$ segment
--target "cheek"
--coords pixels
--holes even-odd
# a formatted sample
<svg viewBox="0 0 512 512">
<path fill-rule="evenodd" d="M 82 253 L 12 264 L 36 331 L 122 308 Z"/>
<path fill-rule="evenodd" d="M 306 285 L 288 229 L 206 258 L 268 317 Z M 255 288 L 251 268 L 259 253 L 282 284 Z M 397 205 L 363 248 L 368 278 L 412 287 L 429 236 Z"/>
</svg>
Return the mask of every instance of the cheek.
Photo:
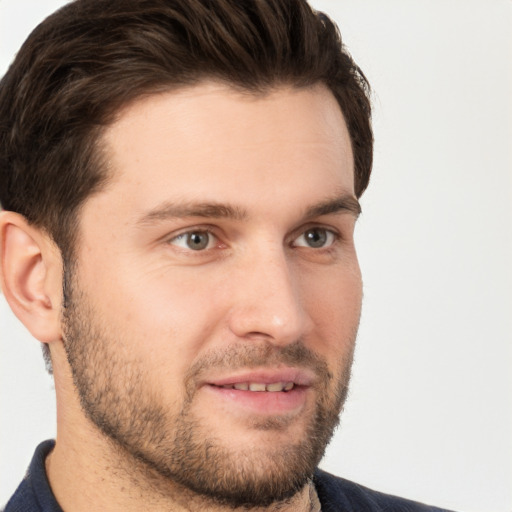
<svg viewBox="0 0 512 512">
<path fill-rule="evenodd" d="M 87 296 L 101 317 L 101 322 L 116 340 L 125 360 L 132 360 L 140 363 L 155 382 L 164 382 L 178 390 L 183 384 L 183 376 L 215 330 L 219 315 L 214 314 L 218 302 L 214 296 L 216 286 L 211 281 L 179 268 L 146 268 L 138 262 L 125 266 L 120 258 L 117 265 L 104 266 L 98 274 L 96 267 L 90 270 L 96 270 L 95 279 L 83 275 L 80 282 L 85 283 Z"/>
<path fill-rule="evenodd" d="M 302 288 L 305 307 L 314 324 L 316 345 L 321 345 L 326 352 L 336 357 L 343 357 L 347 351 L 352 350 L 360 319 L 362 296 L 362 283 L 359 269 L 356 265 L 353 269 L 326 269 L 320 275 L 310 276 L 303 280 Z"/>
<path fill-rule="evenodd" d="M 160 279 L 147 281 L 143 292 L 131 306 L 133 315 L 130 321 L 132 332 L 137 332 L 137 339 L 145 338 L 144 344 L 149 353 L 140 354 L 154 371 L 153 379 L 157 386 L 160 382 L 168 382 L 176 392 L 174 396 L 185 393 L 184 380 L 186 374 L 201 355 L 217 342 L 226 317 L 222 289 L 211 276 L 207 279 L 177 268 L 176 272 L 169 273 Z M 146 296 L 148 300 L 142 300 L 142 296 Z"/>
</svg>

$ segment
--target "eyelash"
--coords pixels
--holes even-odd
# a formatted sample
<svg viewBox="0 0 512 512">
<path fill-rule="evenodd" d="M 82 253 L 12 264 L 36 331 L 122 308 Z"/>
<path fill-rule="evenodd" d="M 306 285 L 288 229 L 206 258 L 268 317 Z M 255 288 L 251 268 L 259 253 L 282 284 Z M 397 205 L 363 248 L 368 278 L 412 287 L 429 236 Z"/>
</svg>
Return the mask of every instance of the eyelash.
<svg viewBox="0 0 512 512">
<path fill-rule="evenodd" d="M 318 252 L 329 252 L 334 249 L 341 236 L 337 231 L 320 225 L 313 225 L 302 229 L 299 235 L 294 235 L 293 241 L 289 246 L 297 248 L 312 249 Z M 186 237 L 195 234 L 205 234 L 215 239 L 220 243 L 220 239 L 212 230 L 207 227 L 196 227 L 178 234 L 169 239 L 167 243 L 175 246 L 184 251 L 199 254 L 215 249 L 215 247 L 207 248 L 209 247 L 202 248 L 196 250 L 189 247 L 180 247 L 172 243 L 181 238 L 186 239 Z M 326 246 L 317 247 L 317 248 L 305 245 L 294 245 L 293 243 L 299 238 L 306 235 L 307 232 L 315 229 L 324 231 L 328 237 L 332 237 L 331 242 Z M 217 246 L 225 244 L 218 243 Z M 209 240 L 208 245 L 212 242 Z"/>
<path fill-rule="evenodd" d="M 220 238 L 210 229 L 202 227 L 199 227 L 194 229 L 189 229 L 172 237 L 172 238 L 168 240 L 168 244 L 175 245 L 171 243 L 181 238 L 186 239 L 187 236 L 194 234 L 206 234 L 210 237 L 212 237 L 217 240 Z M 204 252 L 212 249 L 204 249 L 195 251 L 194 249 L 190 248 L 180 248 L 186 251 L 196 252 L 201 253 L 199 252 Z"/>
<path fill-rule="evenodd" d="M 321 226 L 312 226 L 308 227 L 301 232 L 300 235 L 294 238 L 294 242 L 299 238 L 305 236 L 309 232 L 315 230 L 319 230 L 324 231 L 327 235 L 327 237 L 332 237 L 331 241 L 328 245 L 316 248 L 314 247 L 302 245 L 295 245 L 295 247 L 301 247 L 319 250 L 327 251 L 333 247 L 340 238 L 339 233 L 331 229 Z"/>
</svg>

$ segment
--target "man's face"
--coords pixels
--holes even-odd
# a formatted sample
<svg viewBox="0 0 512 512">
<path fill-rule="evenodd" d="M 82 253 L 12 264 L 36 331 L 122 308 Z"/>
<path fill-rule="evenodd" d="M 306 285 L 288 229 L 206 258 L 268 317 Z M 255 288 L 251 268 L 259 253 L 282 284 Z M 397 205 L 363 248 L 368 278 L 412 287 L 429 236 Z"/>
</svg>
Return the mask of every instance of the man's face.
<svg viewBox="0 0 512 512">
<path fill-rule="evenodd" d="M 82 211 L 77 261 L 72 274 L 70 304 L 64 314 L 66 350 L 85 414 L 119 446 L 119 451 L 142 462 L 162 477 L 217 500 L 234 504 L 264 504 L 289 496 L 302 487 L 320 459 L 334 429 L 345 395 L 361 305 L 361 279 L 353 241 L 357 204 L 354 195 L 352 150 L 343 117 L 333 96 L 323 85 L 305 89 L 278 89 L 263 96 L 237 92 L 221 84 L 205 83 L 179 91 L 150 96 L 127 107 L 103 138 L 112 179 L 106 189 L 87 200 Z"/>
</svg>

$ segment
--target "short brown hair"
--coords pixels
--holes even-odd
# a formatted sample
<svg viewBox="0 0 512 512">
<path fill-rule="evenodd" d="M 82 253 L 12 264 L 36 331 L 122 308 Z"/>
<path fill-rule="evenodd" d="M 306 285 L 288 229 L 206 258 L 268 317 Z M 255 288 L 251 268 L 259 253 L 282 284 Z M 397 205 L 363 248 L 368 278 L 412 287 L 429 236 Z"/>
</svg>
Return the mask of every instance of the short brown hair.
<svg viewBox="0 0 512 512">
<path fill-rule="evenodd" d="M 108 177 L 97 144 L 103 129 L 110 124 L 121 107 L 143 95 L 194 84 L 206 78 L 218 79 L 249 91 L 259 92 L 281 85 L 304 87 L 320 82 L 328 86 L 338 101 L 348 126 L 354 153 L 356 196 L 360 196 L 368 185 L 372 164 L 373 144 L 368 82 L 344 47 L 336 26 L 325 14 L 315 11 L 303 0 L 75 0 L 51 15 L 32 32 L 0 83 L 0 201 L 4 209 L 20 212 L 32 223 L 45 229 L 59 246 L 65 260 L 71 255 L 77 231 L 78 210 L 86 198 L 101 188 Z"/>
</svg>

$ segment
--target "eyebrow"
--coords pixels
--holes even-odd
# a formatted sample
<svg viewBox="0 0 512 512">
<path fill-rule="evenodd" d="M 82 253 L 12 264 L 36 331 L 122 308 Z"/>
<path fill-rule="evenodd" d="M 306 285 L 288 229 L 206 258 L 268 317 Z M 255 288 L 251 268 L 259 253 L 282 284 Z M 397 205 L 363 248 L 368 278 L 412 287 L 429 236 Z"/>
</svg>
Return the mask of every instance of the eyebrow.
<svg viewBox="0 0 512 512">
<path fill-rule="evenodd" d="M 161 221 L 182 218 L 193 217 L 216 218 L 224 218 L 239 221 L 246 220 L 249 216 L 247 211 L 241 207 L 222 203 L 210 202 L 206 203 L 184 202 L 186 203 L 174 202 L 166 202 L 143 214 L 141 218 L 137 221 L 137 225 L 146 225 Z M 331 199 L 328 199 L 310 207 L 305 211 L 304 218 L 312 218 L 331 214 L 348 213 L 357 218 L 361 212 L 361 207 L 359 202 L 353 195 L 345 194 Z"/>
<path fill-rule="evenodd" d="M 225 218 L 235 220 L 245 220 L 248 216 L 246 211 L 239 207 L 221 203 L 201 203 L 187 202 L 183 203 L 179 202 L 165 202 L 144 214 L 137 222 L 137 224 L 145 225 L 160 221 L 178 218 L 194 217 L 217 218 Z"/>
<path fill-rule="evenodd" d="M 348 213 L 353 215 L 357 219 L 362 211 L 359 201 L 353 196 L 349 194 L 344 194 L 334 198 L 326 200 L 316 205 L 309 207 L 306 211 L 305 217 L 308 218 L 317 217 L 325 215 L 341 213 Z"/>
</svg>

